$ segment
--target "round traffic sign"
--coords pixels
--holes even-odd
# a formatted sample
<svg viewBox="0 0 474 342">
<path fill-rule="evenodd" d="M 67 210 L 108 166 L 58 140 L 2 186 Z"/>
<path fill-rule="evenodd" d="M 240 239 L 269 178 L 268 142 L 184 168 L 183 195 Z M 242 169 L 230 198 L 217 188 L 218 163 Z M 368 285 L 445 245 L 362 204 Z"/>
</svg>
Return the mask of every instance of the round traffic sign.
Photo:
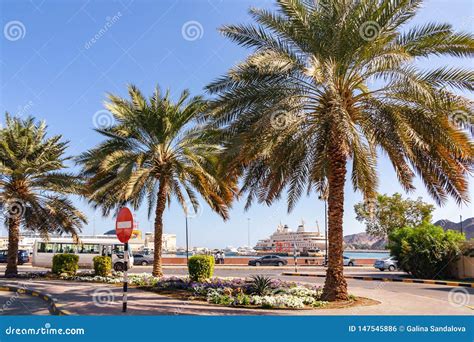
<svg viewBox="0 0 474 342">
<path fill-rule="evenodd" d="M 133 216 L 131 212 L 128 208 L 124 207 L 119 210 L 116 221 L 116 234 L 119 241 L 123 243 L 127 243 L 132 235 L 134 223 L 133 225 Z"/>
</svg>

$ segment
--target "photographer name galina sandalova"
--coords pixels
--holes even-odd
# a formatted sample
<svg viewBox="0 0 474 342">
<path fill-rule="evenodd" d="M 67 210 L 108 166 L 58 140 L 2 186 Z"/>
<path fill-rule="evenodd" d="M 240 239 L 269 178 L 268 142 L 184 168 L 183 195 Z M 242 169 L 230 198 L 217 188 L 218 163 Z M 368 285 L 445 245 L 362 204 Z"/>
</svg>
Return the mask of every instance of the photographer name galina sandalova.
<svg viewBox="0 0 474 342">
<path fill-rule="evenodd" d="M 433 326 L 435 325 L 427 326 L 421 326 L 417 325 L 415 326 L 407 326 L 406 329 L 407 332 L 466 332 L 466 327 L 462 326 L 444 325 L 446 326 Z"/>
</svg>

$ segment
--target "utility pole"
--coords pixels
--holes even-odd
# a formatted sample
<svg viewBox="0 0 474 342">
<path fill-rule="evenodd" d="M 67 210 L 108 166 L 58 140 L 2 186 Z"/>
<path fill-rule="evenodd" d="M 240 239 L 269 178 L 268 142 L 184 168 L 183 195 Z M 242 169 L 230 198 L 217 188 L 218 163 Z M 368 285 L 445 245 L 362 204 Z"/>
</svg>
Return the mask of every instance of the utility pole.
<svg viewBox="0 0 474 342">
<path fill-rule="evenodd" d="M 187 266 L 189 263 L 189 252 L 188 235 L 188 216 L 186 212 L 185 218 L 186 236 L 186 256 Z"/>
<path fill-rule="evenodd" d="M 247 229 L 248 227 L 248 247 L 250 247 L 250 218 L 247 218 L 248 225 Z"/>
<path fill-rule="evenodd" d="M 94 211 L 93 224 L 93 235 L 95 238 L 96 230 L 96 220 L 95 213 Z"/>
</svg>

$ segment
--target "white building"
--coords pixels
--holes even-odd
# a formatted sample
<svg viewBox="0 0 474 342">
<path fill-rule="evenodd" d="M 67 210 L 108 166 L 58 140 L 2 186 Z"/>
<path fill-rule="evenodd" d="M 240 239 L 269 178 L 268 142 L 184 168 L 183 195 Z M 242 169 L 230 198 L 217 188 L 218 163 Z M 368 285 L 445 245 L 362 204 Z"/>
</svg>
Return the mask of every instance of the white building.
<svg viewBox="0 0 474 342">
<path fill-rule="evenodd" d="M 176 253 L 176 234 L 169 234 L 163 233 L 162 244 L 162 249 L 163 253 L 172 254 Z M 149 250 L 152 251 L 154 250 L 154 233 L 148 232 L 145 233 L 144 243 L 144 247 Z"/>
</svg>

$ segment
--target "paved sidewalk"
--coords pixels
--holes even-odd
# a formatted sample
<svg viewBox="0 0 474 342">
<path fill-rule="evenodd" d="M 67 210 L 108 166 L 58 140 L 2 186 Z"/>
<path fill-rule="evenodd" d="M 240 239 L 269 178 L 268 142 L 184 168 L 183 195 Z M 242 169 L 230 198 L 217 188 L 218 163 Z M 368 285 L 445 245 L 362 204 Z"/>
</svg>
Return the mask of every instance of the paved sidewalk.
<svg viewBox="0 0 474 342">
<path fill-rule="evenodd" d="M 206 303 L 181 300 L 133 288 L 129 289 L 129 302 L 127 315 L 473 315 L 474 311 L 468 307 L 451 305 L 445 301 L 423 297 L 411 294 L 388 291 L 381 286 L 376 289 L 370 289 L 354 287 L 349 288 L 350 293 L 380 301 L 380 305 L 364 306 L 340 309 L 294 310 L 281 310 L 245 309 L 210 305 Z M 63 281 L 51 281 L 35 280 L 28 282 L 28 287 L 41 292 L 50 294 L 57 302 L 61 308 L 66 310 L 73 315 L 124 315 L 121 311 L 122 291 L 121 287 L 107 284 Z M 20 285 L 21 281 L 2 280 L 0 285 Z M 469 295 L 470 299 L 468 305 L 474 305 L 473 296 Z M 453 288 L 439 286 L 445 291 L 449 291 Z"/>
<path fill-rule="evenodd" d="M 30 295 L 22 294 L 14 292 L 10 292 L 0 291 L 0 316 L 3 315 L 50 315 L 50 312 L 48 308 L 48 304 L 43 300 L 39 298 Z"/>
<path fill-rule="evenodd" d="M 457 287 L 461 287 L 474 288 L 474 282 L 453 281 L 445 280 L 421 279 L 416 279 L 409 277 L 405 276 L 401 276 L 394 274 L 389 274 L 385 276 L 372 276 L 348 274 L 346 272 L 345 277 L 347 279 L 352 279 L 370 281 L 388 281 L 410 283 L 424 284 L 439 285 L 445 285 Z M 315 277 L 324 278 L 327 276 L 323 273 L 307 272 L 283 272 L 282 274 L 283 276 L 306 277 Z"/>
</svg>

